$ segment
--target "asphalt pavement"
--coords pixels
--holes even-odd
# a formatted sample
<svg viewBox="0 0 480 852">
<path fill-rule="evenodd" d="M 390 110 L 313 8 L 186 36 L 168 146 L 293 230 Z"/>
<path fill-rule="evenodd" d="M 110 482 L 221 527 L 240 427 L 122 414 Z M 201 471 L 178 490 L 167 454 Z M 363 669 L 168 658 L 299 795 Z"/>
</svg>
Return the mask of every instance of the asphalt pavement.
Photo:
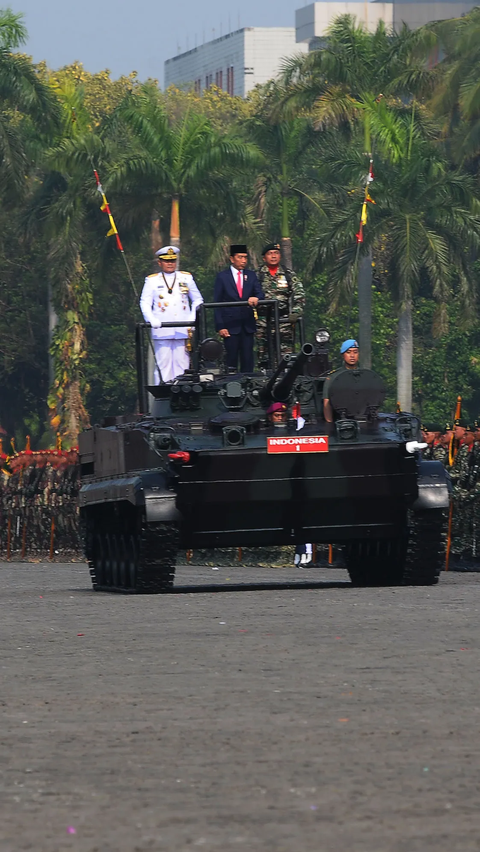
<svg viewBox="0 0 480 852">
<path fill-rule="evenodd" d="M 254 852 L 458 852 L 480 849 L 480 625 L 480 575 L 448 573 L 435 588 L 353 589 L 342 570 L 179 567 L 174 593 L 153 597 L 92 593 L 84 564 L 0 564 L 1 675 L 0 680 L 0 852 L 148 852 L 243 851 Z"/>
</svg>

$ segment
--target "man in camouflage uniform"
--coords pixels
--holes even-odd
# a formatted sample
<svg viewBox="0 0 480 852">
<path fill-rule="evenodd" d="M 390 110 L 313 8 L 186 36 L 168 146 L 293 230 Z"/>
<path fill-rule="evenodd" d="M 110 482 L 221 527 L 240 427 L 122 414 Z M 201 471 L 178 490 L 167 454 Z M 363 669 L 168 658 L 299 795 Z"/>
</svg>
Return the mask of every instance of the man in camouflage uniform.
<svg viewBox="0 0 480 852">
<path fill-rule="evenodd" d="M 440 443 L 440 437 L 442 430 L 441 425 L 435 422 L 430 422 L 428 423 L 422 424 L 421 428 L 423 435 L 423 439 L 427 446 L 422 455 L 425 460 L 442 460 L 442 449 Z"/>
<path fill-rule="evenodd" d="M 468 550 L 467 554 L 472 560 L 474 570 L 480 570 L 480 460 L 480 417 L 474 421 L 474 427 L 475 443 L 473 444 L 471 464 L 469 474 L 469 494 L 467 500 L 469 504 L 468 510 L 471 514 L 471 524 L 472 528 L 471 545 Z"/>
<path fill-rule="evenodd" d="M 456 440 L 461 440 L 461 444 L 450 471 L 453 488 L 452 546 L 451 553 L 466 560 L 470 559 L 476 547 L 476 531 L 474 525 L 473 500 L 474 494 L 475 459 L 475 427 L 465 420 L 460 418 L 454 422 Z"/>
<path fill-rule="evenodd" d="M 445 467 L 448 468 L 450 461 L 450 451 L 453 435 L 453 424 L 448 422 L 447 422 L 444 427 L 440 436 L 439 444 L 437 452 L 437 460 L 441 460 Z"/>
<path fill-rule="evenodd" d="M 280 335 L 280 344 L 282 356 L 287 353 L 292 352 L 294 337 L 294 322 L 303 315 L 305 304 L 305 294 L 303 284 L 294 272 L 281 263 L 281 252 L 279 243 L 270 243 L 263 248 L 263 262 L 256 274 L 266 299 L 277 299 L 279 303 Z M 266 308 L 262 308 L 257 324 L 257 362 L 260 367 L 267 367 L 269 360 L 269 350 L 267 336 Z M 273 311 L 272 313 L 271 333 L 274 347 Z"/>
</svg>

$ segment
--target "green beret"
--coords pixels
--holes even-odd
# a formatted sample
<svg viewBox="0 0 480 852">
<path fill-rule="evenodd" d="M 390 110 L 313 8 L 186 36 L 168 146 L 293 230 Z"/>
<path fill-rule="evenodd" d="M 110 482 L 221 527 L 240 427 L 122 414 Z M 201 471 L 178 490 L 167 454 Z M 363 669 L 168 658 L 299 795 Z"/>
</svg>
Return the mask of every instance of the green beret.
<svg viewBox="0 0 480 852">
<path fill-rule="evenodd" d="M 421 426 L 422 431 L 429 432 L 437 432 L 441 433 L 442 429 L 441 425 L 437 422 L 427 422 Z"/>
<path fill-rule="evenodd" d="M 263 248 L 262 252 L 262 256 L 265 256 L 266 253 L 273 250 L 280 251 L 281 251 L 281 247 L 279 243 L 269 243 Z"/>
<path fill-rule="evenodd" d="M 468 421 L 464 418 L 458 418 L 454 420 L 454 426 L 457 426 L 465 429 L 469 427 Z"/>
<path fill-rule="evenodd" d="M 452 431 L 453 429 L 453 425 L 451 422 L 447 422 L 445 425 L 443 430 L 442 431 L 443 435 L 444 434 L 449 431 Z"/>
</svg>

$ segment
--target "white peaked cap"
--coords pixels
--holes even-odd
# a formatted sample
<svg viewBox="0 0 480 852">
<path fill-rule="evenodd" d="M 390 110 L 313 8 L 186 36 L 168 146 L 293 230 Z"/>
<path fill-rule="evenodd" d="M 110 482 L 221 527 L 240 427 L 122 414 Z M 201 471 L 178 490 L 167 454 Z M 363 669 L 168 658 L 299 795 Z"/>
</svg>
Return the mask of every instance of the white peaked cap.
<svg viewBox="0 0 480 852">
<path fill-rule="evenodd" d="M 172 255 L 174 254 L 176 258 L 180 253 L 180 249 L 177 247 L 168 245 L 158 250 L 155 254 L 156 257 L 164 258 L 169 255 L 171 256 L 167 259 L 174 259 Z"/>
</svg>

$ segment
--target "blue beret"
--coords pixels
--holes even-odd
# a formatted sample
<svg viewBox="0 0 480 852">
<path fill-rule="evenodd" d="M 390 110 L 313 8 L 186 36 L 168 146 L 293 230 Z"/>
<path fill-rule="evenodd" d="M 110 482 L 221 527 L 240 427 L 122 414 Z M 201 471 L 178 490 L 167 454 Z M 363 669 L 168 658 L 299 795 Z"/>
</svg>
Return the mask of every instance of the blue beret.
<svg viewBox="0 0 480 852">
<path fill-rule="evenodd" d="M 349 349 L 352 348 L 359 348 L 358 343 L 356 340 L 352 339 L 348 339 L 342 343 L 340 350 L 340 353 L 343 354 Z"/>
</svg>

